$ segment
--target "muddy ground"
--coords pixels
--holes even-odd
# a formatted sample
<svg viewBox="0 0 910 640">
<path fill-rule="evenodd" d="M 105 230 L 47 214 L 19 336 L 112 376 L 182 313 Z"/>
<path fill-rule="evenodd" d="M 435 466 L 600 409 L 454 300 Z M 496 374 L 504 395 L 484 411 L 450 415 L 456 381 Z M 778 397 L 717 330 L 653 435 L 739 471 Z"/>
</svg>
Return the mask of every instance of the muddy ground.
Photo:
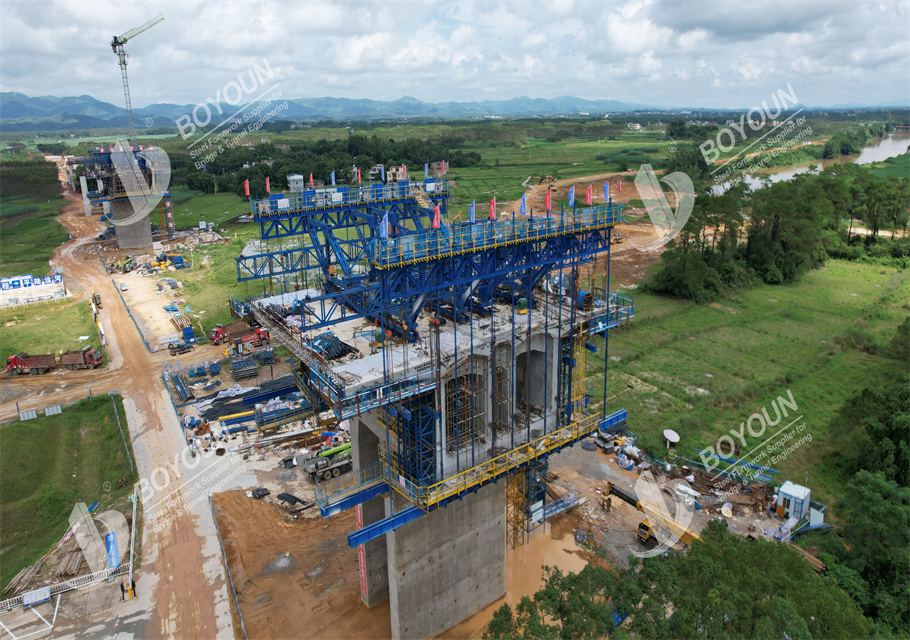
<svg viewBox="0 0 910 640">
<path fill-rule="evenodd" d="M 273 504 L 248 498 L 243 491 L 234 491 L 213 496 L 218 523 L 248 636 L 252 638 L 280 638 L 301 637 L 364 640 L 391 638 L 391 630 L 388 601 L 369 610 L 360 600 L 358 552 L 348 546 L 346 535 L 356 529 L 354 509 L 323 521 L 315 509 L 305 512 L 310 516 L 289 521 Z M 236 638 L 243 638 L 239 624 L 235 624 Z"/>
</svg>

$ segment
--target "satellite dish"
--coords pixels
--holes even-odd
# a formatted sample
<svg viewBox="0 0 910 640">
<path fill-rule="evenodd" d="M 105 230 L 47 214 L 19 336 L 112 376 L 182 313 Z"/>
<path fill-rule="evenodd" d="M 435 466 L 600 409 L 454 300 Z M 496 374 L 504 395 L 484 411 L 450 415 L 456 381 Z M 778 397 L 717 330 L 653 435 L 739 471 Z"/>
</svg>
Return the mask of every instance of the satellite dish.
<svg viewBox="0 0 910 640">
<path fill-rule="evenodd" d="M 663 435 L 667 441 L 667 447 L 670 448 L 671 444 L 677 444 L 680 440 L 679 434 L 675 431 L 671 429 L 666 429 L 663 431 Z"/>
</svg>

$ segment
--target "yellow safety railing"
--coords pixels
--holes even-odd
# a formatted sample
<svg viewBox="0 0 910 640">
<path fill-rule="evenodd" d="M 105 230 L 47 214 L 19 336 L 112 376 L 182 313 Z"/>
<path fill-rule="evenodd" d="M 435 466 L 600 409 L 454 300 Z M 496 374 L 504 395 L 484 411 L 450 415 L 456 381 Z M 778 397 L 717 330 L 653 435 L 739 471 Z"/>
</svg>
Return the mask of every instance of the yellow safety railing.
<svg viewBox="0 0 910 640">
<path fill-rule="evenodd" d="M 382 406 L 375 410 L 374 414 L 379 424 L 389 431 L 390 434 L 397 436 L 397 420 L 395 415 L 387 410 L 386 406 Z"/>
<path fill-rule="evenodd" d="M 541 456 L 589 434 L 597 429 L 600 421 L 600 415 L 590 415 L 562 428 L 515 448 L 488 461 L 449 477 L 434 485 L 422 486 L 402 474 L 397 455 L 394 451 L 390 451 L 384 442 L 380 442 L 380 462 L 389 469 L 389 485 L 423 510 L 427 511 L 447 499 L 461 494 L 475 487 L 502 476 Z"/>
</svg>

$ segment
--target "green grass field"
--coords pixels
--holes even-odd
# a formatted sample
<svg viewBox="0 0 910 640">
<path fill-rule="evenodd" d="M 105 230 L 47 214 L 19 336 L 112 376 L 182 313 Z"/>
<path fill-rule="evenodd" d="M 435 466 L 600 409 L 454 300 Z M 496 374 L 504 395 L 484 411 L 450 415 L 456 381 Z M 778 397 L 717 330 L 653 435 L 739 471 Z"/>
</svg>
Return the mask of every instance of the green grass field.
<svg viewBox="0 0 910 640">
<path fill-rule="evenodd" d="M 64 408 L 61 414 L 48 417 L 42 416 L 30 421 L 0 425 L 0 466 L 3 470 L 0 482 L 4 506 L 0 515 L 0 550 L 3 560 L 0 564 L 0 584 L 5 585 L 23 568 L 38 560 L 61 538 L 68 528 L 68 518 L 76 502 L 90 503 L 100 501 L 99 513 L 111 508 L 122 510 L 127 517 L 131 517 L 131 507 L 126 501 L 134 480 L 115 415 L 111 396 L 103 395 Z M 128 427 L 120 396 L 113 396 L 124 432 Z M 129 486 L 116 490 L 116 483 L 123 477 L 130 477 Z M 105 482 L 111 482 L 111 491 L 104 491 Z"/>
<path fill-rule="evenodd" d="M 180 272 L 180 279 L 184 284 L 183 295 L 196 313 L 206 311 L 200 317 L 207 333 L 215 324 L 225 324 L 231 321 L 230 310 L 228 300 L 230 296 L 245 298 L 262 293 L 262 282 L 238 283 L 237 276 L 236 259 L 240 254 L 246 240 L 257 237 L 258 226 L 249 225 L 230 225 L 225 229 L 233 241 L 228 244 L 214 245 L 203 248 L 194 256 L 194 267 Z"/>
<path fill-rule="evenodd" d="M 665 446 L 661 431 L 669 426 L 681 434 L 680 454 L 697 459 L 694 448 L 705 448 L 765 406 L 774 415 L 771 402 L 791 390 L 813 440 L 779 464 L 771 464 L 787 478 L 804 482 L 807 471 L 814 498 L 825 501 L 839 495 L 845 481 L 834 464 L 825 464 L 838 449 L 850 444 L 836 441 L 829 431 L 829 423 L 844 401 L 881 376 L 906 370 L 906 363 L 876 354 L 874 348 L 856 349 L 854 344 L 887 344 L 910 309 L 910 273 L 859 263 L 829 260 L 827 266 L 809 274 L 796 284 L 784 287 L 761 286 L 715 304 L 700 306 L 688 302 L 639 293 L 635 296 L 636 317 L 632 324 L 611 334 L 608 388 L 608 409 L 628 408 L 632 430 L 641 434 L 644 448 L 659 455 Z M 603 396 L 602 377 L 604 363 L 602 349 L 597 355 L 587 354 L 588 390 L 598 404 Z"/>
<path fill-rule="evenodd" d="M 87 345 L 100 346 L 97 330 L 93 323 L 88 302 L 68 302 L 42 304 L 0 312 L 0 342 L 3 359 L 21 351 L 34 354 L 49 353 L 59 353 L 70 350 L 79 349 Z M 82 336 L 90 336 L 86 342 L 77 340 Z"/>
<path fill-rule="evenodd" d="M 523 192 L 522 183 L 531 175 L 545 176 L 552 175 L 560 180 L 621 171 L 620 161 L 625 161 L 630 168 L 664 159 L 668 156 L 667 144 L 654 134 L 624 134 L 617 140 L 572 141 L 551 143 L 540 139 L 530 139 L 519 147 L 468 148 L 480 152 L 486 166 L 454 169 L 450 175 L 457 185 L 453 190 L 454 206 L 465 206 L 473 200 L 488 201 L 495 196 L 501 200 L 516 200 Z M 598 156 L 605 157 L 605 160 L 597 160 Z"/>
<path fill-rule="evenodd" d="M 226 221 L 241 215 L 250 214 L 250 206 L 248 202 L 231 193 L 222 193 L 191 196 L 195 192 L 185 192 L 192 197 L 181 201 L 178 196 L 183 195 L 182 191 L 174 190 L 174 220 L 177 227 L 197 227 L 201 221 L 215 223 L 217 228 Z"/>
<path fill-rule="evenodd" d="M 886 161 L 865 165 L 870 169 L 870 173 L 877 177 L 886 177 L 905 178 L 910 177 L 910 153 L 905 153 L 899 156 L 885 160 Z"/>
<path fill-rule="evenodd" d="M 17 210 L 31 210 L 23 215 L 0 215 L 0 277 L 6 277 L 25 274 L 46 275 L 50 270 L 48 262 L 54 249 L 69 238 L 69 234 L 56 219 L 61 208 L 69 203 L 64 199 L 58 198 L 50 201 L 31 198 L 17 198 L 13 201 L 0 201 L 0 214 L 4 211 L 15 214 Z"/>
</svg>

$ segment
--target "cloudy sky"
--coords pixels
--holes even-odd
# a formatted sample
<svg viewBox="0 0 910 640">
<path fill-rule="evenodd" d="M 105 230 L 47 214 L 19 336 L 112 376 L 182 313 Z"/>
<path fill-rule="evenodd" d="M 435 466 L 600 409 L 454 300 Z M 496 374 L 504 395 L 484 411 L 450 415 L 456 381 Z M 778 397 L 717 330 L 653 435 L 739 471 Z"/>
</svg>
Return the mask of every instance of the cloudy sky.
<svg viewBox="0 0 910 640">
<path fill-rule="evenodd" d="M 790 85 L 801 103 L 811 106 L 846 104 L 906 104 L 910 96 L 910 0 L 820 2 L 803 0 L 670 2 L 665 0 L 599 1 L 560 0 L 504 2 L 436 1 L 404 2 L 286 1 L 224 2 L 26 1 L 4 0 L 0 5 L 0 89 L 28 94 L 66 96 L 87 94 L 119 106 L 123 101 L 119 68 L 109 44 L 111 39 L 163 12 L 166 20 L 126 45 L 134 107 L 162 101 L 183 104 L 204 101 L 265 57 L 286 97 L 339 97 L 393 100 L 407 95 L 429 102 L 505 99 L 520 96 L 547 98 L 566 95 L 668 106 L 748 108 Z"/>
</svg>

